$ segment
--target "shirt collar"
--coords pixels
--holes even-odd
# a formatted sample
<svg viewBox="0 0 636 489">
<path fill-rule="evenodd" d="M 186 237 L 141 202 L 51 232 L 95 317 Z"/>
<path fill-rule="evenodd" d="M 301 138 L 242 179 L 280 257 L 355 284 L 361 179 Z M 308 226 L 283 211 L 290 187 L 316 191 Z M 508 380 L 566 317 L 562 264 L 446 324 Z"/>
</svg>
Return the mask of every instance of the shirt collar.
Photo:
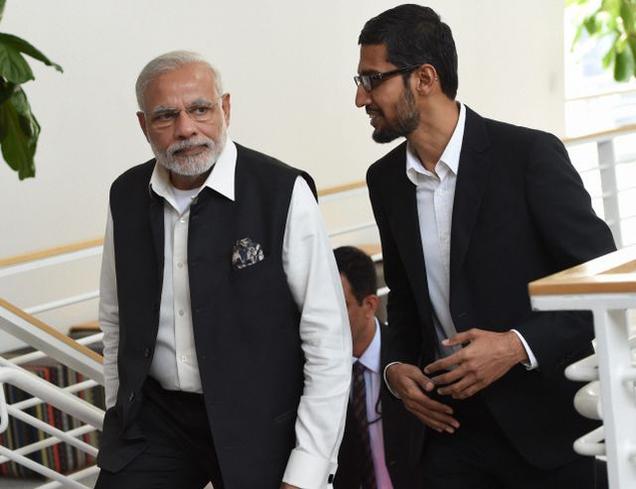
<svg viewBox="0 0 636 489">
<path fill-rule="evenodd" d="M 377 374 L 380 374 L 380 357 L 381 335 L 379 321 L 375 318 L 376 327 L 374 337 L 369 345 L 362 355 L 358 358 L 353 357 L 353 362 L 358 361 L 367 369 Z"/>
<path fill-rule="evenodd" d="M 229 199 L 235 201 L 235 174 L 237 158 L 237 149 L 235 143 L 228 138 L 224 148 L 218 158 L 206 180 L 199 191 L 205 187 L 209 187 Z M 173 196 L 169 173 L 162 165 L 156 163 L 149 184 L 149 188 L 165 199 L 171 201 Z"/>
<path fill-rule="evenodd" d="M 465 126 L 466 112 L 465 106 L 460 102 L 458 102 L 459 108 L 459 115 L 457 123 L 452 135 L 442 154 L 438 163 L 439 166 L 436 165 L 436 171 L 441 178 L 448 170 L 457 176 Z M 411 182 L 417 185 L 418 181 L 418 175 L 433 176 L 433 174 L 424 168 L 417 155 L 407 142 L 406 155 L 406 172 L 407 176 Z"/>
</svg>

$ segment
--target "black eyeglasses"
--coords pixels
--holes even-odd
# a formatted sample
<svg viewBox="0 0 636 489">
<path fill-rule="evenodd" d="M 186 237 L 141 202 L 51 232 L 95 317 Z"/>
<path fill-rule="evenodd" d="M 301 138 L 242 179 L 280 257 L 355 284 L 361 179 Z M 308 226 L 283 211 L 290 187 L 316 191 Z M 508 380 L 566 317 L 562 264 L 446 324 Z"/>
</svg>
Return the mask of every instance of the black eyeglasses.
<svg viewBox="0 0 636 489">
<path fill-rule="evenodd" d="M 353 77 L 355 83 L 357 87 L 362 86 L 365 91 L 369 92 L 378 86 L 387 79 L 398 74 L 409 73 L 422 65 L 418 64 L 416 65 L 412 65 L 385 72 L 370 74 L 357 75 Z"/>
</svg>

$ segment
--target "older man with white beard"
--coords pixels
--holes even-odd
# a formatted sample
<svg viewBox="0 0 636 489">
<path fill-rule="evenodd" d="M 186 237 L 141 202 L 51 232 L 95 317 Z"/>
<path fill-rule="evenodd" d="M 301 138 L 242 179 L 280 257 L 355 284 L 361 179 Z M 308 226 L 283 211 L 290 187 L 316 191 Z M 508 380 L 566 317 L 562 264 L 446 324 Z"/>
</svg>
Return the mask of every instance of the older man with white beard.
<svg viewBox="0 0 636 489">
<path fill-rule="evenodd" d="M 103 330 L 107 409 L 98 463 L 101 468 L 97 489 L 201 488 L 211 481 L 216 489 L 324 488 L 332 481 L 344 424 L 350 377 L 351 340 L 340 280 L 314 196 L 313 180 L 305 173 L 227 139 L 231 97 L 223 91 L 219 73 L 198 54 L 174 51 L 154 59 L 143 69 L 137 81 L 138 121 L 157 158 L 128 170 L 112 184 L 101 277 L 100 323 Z"/>
</svg>

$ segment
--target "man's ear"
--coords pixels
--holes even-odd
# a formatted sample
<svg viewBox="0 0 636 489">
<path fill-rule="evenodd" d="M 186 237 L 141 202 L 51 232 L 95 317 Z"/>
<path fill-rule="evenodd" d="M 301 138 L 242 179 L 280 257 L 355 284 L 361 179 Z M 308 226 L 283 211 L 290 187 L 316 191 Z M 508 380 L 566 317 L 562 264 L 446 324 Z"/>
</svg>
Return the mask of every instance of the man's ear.
<svg viewBox="0 0 636 489">
<path fill-rule="evenodd" d="M 439 86 L 439 78 L 436 69 L 432 65 L 428 64 L 424 64 L 415 71 L 416 79 L 416 86 L 415 88 L 418 93 L 425 94 L 430 94 L 436 86 Z"/>
<path fill-rule="evenodd" d="M 374 317 L 379 306 L 379 302 L 380 300 L 378 296 L 373 294 L 366 296 L 363 300 L 363 304 L 365 308 L 365 313 L 369 318 Z"/>
<path fill-rule="evenodd" d="M 148 135 L 146 121 L 145 113 L 141 111 L 139 111 L 136 113 L 139 124 L 143 133 L 147 140 L 148 140 Z"/>
<path fill-rule="evenodd" d="M 226 126 L 229 126 L 230 122 L 231 104 L 231 98 L 229 93 L 225 93 L 224 95 L 223 93 L 221 105 L 223 112 L 226 124 Z"/>
</svg>

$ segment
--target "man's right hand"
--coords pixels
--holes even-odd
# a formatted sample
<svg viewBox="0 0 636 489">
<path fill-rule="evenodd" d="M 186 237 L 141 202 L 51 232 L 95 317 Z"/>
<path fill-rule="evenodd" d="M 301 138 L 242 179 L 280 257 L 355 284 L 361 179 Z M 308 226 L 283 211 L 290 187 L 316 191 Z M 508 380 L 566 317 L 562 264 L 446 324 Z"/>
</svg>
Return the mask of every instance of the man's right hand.
<svg viewBox="0 0 636 489">
<path fill-rule="evenodd" d="M 426 393 L 433 391 L 435 386 L 431 379 L 425 376 L 417 366 L 403 363 L 397 363 L 387 367 L 386 376 L 390 389 L 399 396 L 407 409 L 428 427 L 439 432 L 453 433 L 461 425 L 453 416 L 453 411 L 451 407 L 431 399 Z"/>
</svg>

